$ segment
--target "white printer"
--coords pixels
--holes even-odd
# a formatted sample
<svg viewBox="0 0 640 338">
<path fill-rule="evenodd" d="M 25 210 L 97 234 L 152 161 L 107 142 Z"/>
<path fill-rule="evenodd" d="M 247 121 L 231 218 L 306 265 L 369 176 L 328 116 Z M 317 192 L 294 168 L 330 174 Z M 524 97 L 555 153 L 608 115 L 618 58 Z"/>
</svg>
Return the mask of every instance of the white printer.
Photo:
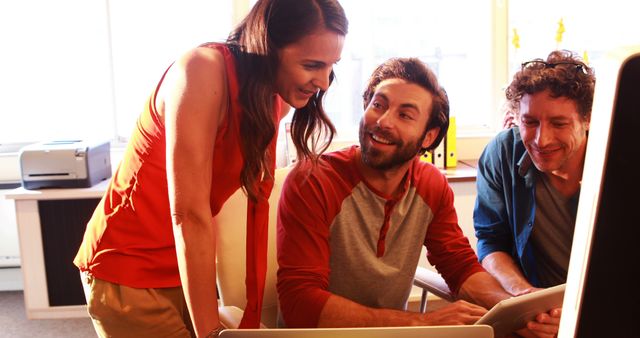
<svg viewBox="0 0 640 338">
<path fill-rule="evenodd" d="M 19 156 L 22 186 L 26 189 L 53 188 L 68 188 L 89 187 L 111 176 L 110 144 L 108 141 L 102 142 L 91 142 L 79 140 L 60 140 L 35 143 L 21 148 Z"/>
</svg>

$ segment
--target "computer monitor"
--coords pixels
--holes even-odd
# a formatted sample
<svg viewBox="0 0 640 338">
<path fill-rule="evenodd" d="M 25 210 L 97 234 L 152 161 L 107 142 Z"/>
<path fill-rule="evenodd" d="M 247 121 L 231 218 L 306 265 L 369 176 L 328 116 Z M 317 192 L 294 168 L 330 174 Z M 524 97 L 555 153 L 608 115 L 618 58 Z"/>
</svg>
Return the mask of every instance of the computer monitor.
<svg viewBox="0 0 640 338">
<path fill-rule="evenodd" d="M 640 45 L 614 50 L 608 56 L 606 62 L 596 68 L 596 86 L 581 190 L 559 334 L 559 338 L 574 337 L 637 337 L 640 330 L 640 279 L 637 271 L 640 266 L 640 56 Z"/>
</svg>

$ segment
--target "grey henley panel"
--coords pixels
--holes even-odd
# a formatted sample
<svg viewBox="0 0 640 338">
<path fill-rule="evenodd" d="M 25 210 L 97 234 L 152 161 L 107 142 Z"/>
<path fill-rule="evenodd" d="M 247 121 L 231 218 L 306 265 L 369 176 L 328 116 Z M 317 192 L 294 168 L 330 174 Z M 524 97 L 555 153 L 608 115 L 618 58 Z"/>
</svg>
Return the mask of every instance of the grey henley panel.
<svg viewBox="0 0 640 338">
<path fill-rule="evenodd" d="M 361 182 L 353 189 L 352 194 L 343 201 L 341 209 L 330 226 L 330 262 L 329 291 L 369 307 L 403 309 L 410 293 L 414 275 L 425 239 L 427 228 L 434 216 L 432 210 L 416 192 L 415 187 L 409 187 L 406 193 L 391 210 L 389 228 L 386 237 L 384 254 L 377 258 L 377 249 L 380 232 L 385 220 L 385 205 L 388 201 L 377 195 Z"/>
</svg>

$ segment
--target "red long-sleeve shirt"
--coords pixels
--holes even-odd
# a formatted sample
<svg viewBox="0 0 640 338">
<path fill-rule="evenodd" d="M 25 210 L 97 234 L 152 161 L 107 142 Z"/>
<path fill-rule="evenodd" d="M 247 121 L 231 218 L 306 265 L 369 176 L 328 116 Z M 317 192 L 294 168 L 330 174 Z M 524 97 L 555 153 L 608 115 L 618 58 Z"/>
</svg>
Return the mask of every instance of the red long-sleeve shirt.
<svg viewBox="0 0 640 338">
<path fill-rule="evenodd" d="M 443 174 L 432 165 L 416 160 L 412 162 L 400 196 L 394 199 L 375 190 L 364 181 L 355 163 L 357 146 L 345 150 L 323 155 L 317 167 L 304 164 L 291 172 L 284 184 L 278 211 L 278 289 L 280 305 L 284 320 L 289 327 L 316 327 L 320 313 L 330 295 L 335 294 L 369 307 L 402 309 L 409 295 L 423 244 L 427 248 L 429 262 L 434 265 L 455 293 L 469 276 L 483 270 L 474 252 L 459 226 L 453 203 L 453 194 Z"/>
</svg>

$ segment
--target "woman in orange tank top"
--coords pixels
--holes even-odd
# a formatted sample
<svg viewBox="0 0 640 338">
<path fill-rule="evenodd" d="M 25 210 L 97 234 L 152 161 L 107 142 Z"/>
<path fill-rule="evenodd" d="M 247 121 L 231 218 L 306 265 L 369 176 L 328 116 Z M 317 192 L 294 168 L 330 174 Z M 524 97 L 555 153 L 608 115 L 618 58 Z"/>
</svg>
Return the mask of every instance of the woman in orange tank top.
<svg viewBox="0 0 640 338">
<path fill-rule="evenodd" d="M 264 276 L 267 238 L 257 237 L 268 224 L 267 200 L 272 188 L 275 163 L 275 140 L 280 119 L 293 107 L 292 137 L 299 156 L 312 159 L 326 149 L 336 131 L 323 110 L 322 99 L 333 79 L 333 65 L 339 60 L 348 24 L 343 10 L 337 0 L 258 0 L 249 13 L 223 43 L 208 43 L 188 51 L 166 70 L 139 118 L 122 160 L 110 182 L 109 187 L 88 224 L 83 241 L 74 262 L 83 273 L 89 313 L 100 336 L 119 337 L 216 337 L 221 328 L 217 308 L 214 217 L 228 197 L 239 188 L 243 188 L 250 200 L 247 227 L 247 245 L 255 254 L 247 256 L 247 308 L 240 327 L 259 327 Z M 319 130 L 329 137 L 318 149 L 309 146 L 310 139 L 317 137 Z"/>
</svg>

